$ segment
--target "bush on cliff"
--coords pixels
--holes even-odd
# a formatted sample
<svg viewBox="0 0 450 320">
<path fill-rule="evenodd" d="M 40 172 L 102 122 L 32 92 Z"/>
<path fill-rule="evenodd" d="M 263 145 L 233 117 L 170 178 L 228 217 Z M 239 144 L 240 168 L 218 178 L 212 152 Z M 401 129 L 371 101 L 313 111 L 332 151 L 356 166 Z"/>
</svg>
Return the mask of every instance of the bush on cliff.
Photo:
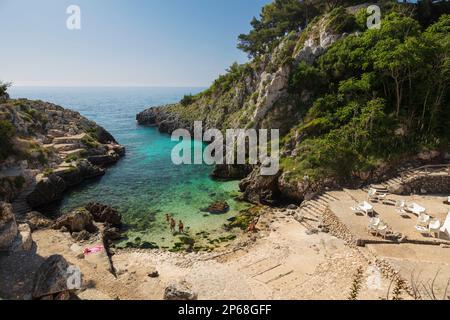
<svg viewBox="0 0 450 320">
<path fill-rule="evenodd" d="M 15 129 L 11 122 L 5 120 L 1 120 L 0 123 L 0 160 L 4 160 L 11 154 L 13 150 L 12 139 L 15 133 Z"/>
<path fill-rule="evenodd" d="M 9 88 L 11 84 L 7 82 L 4 82 L 0 81 L 0 96 L 2 96 L 6 94 L 7 92 L 8 86 Z"/>
</svg>

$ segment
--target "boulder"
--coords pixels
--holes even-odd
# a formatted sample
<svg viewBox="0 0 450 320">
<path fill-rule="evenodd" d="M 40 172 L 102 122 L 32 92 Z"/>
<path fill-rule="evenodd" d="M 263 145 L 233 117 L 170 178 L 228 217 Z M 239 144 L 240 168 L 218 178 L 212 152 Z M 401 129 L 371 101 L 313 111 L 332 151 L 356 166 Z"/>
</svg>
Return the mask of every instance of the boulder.
<svg viewBox="0 0 450 320">
<path fill-rule="evenodd" d="M 37 271 L 34 280 L 33 284 L 32 295 L 33 299 L 42 299 L 42 298 L 60 294 L 69 290 L 67 286 L 68 280 L 68 272 L 69 264 L 62 256 L 58 255 L 54 255 L 45 260 Z"/>
<path fill-rule="evenodd" d="M 71 233 L 85 231 L 94 232 L 96 228 L 93 224 L 93 218 L 89 211 L 83 208 L 79 208 L 74 210 L 69 213 L 62 216 L 54 223 L 53 228 L 58 230 L 64 227 Z"/>
<path fill-rule="evenodd" d="M 63 179 L 67 186 L 68 187 L 74 186 L 79 184 L 87 179 L 95 178 L 101 176 L 105 174 L 105 170 L 98 167 L 92 164 L 87 160 L 82 160 L 77 163 L 76 168 L 71 168 L 71 170 L 67 170 L 59 171 L 56 175 Z"/>
<path fill-rule="evenodd" d="M 203 212 L 208 212 L 212 214 L 224 214 L 228 212 L 230 208 L 228 204 L 229 203 L 227 203 L 223 201 L 218 201 L 212 204 L 208 207 L 201 210 Z"/>
<path fill-rule="evenodd" d="M 60 177 L 53 174 L 40 180 L 36 185 L 35 189 L 28 195 L 27 200 L 28 204 L 33 208 L 42 206 L 53 202 L 62 198 L 63 194 L 67 187 L 65 181 Z"/>
<path fill-rule="evenodd" d="M 216 165 L 212 174 L 211 175 L 214 179 L 229 180 L 243 179 L 244 178 L 251 173 L 252 170 L 252 166 L 248 165 L 233 165 L 219 164 L 221 165 Z"/>
<path fill-rule="evenodd" d="M 86 208 L 90 213 L 95 221 L 101 223 L 107 223 L 114 226 L 120 227 L 122 224 L 122 217 L 120 213 L 116 210 L 106 205 L 98 203 L 89 203 Z"/>
<path fill-rule="evenodd" d="M 276 199 L 278 199 L 280 195 L 280 191 L 278 183 L 278 179 L 281 173 L 271 176 L 264 176 L 260 175 L 260 169 L 256 168 L 248 177 L 242 180 L 239 186 L 244 195 L 244 199 L 253 203 L 260 204 L 258 203 L 271 205 L 275 203 Z"/>
<path fill-rule="evenodd" d="M 198 295 L 194 292 L 192 291 L 191 287 L 187 282 L 183 281 L 181 282 L 175 283 L 170 285 L 165 289 L 164 296 L 164 300 L 186 300 L 190 301 L 198 299 Z"/>
<path fill-rule="evenodd" d="M 27 251 L 31 250 L 33 246 L 32 233 L 30 226 L 27 224 L 20 224 L 18 228 L 20 238 L 21 242 L 20 249 Z"/>
<path fill-rule="evenodd" d="M 111 152 L 105 155 L 100 155 L 92 156 L 88 157 L 88 161 L 94 165 L 99 166 L 107 166 L 116 163 L 120 158 L 120 156 L 114 152 Z"/>
<path fill-rule="evenodd" d="M 91 239 L 90 238 L 90 233 L 88 231 L 84 230 L 80 232 L 73 232 L 71 235 L 74 240 L 78 242 L 79 242 Z"/>
<path fill-rule="evenodd" d="M 118 240 L 122 238 L 122 235 L 119 229 L 117 228 L 108 228 L 103 231 L 103 238 L 107 241 L 112 240 L 110 241 Z"/>
<path fill-rule="evenodd" d="M 11 205 L 7 203 L 3 202 L 0 205 L 0 251 L 4 250 L 8 250 L 17 236 L 18 232 L 18 228 L 16 222 L 14 214 L 13 214 Z"/>
<path fill-rule="evenodd" d="M 26 219 L 32 231 L 49 228 L 53 223 L 53 221 L 40 213 L 36 211 L 34 211 L 27 213 L 26 218 Z"/>
</svg>

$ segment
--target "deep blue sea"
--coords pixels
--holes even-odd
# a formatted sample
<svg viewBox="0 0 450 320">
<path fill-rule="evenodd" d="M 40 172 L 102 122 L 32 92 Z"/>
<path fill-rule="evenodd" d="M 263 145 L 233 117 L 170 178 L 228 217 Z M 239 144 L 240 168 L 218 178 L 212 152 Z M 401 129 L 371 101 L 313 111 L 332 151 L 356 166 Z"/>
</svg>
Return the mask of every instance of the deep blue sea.
<svg viewBox="0 0 450 320">
<path fill-rule="evenodd" d="M 12 98 L 23 98 L 43 100 L 78 111 L 84 116 L 96 122 L 110 132 L 120 144 L 125 145 L 127 152 L 126 157 L 109 169 L 103 178 L 84 183 L 70 191 L 61 203 L 57 204 L 57 210 L 64 212 L 92 201 L 104 203 L 119 209 L 130 228 L 128 235 L 131 240 L 154 242 L 163 247 L 171 247 L 177 240 L 170 232 L 165 219 L 165 214 L 169 213 L 177 219 L 183 221 L 192 237 L 204 230 L 214 235 L 222 235 L 222 225 L 239 210 L 245 208 L 246 204 L 235 201 L 234 197 L 238 194 L 238 182 L 216 182 L 209 177 L 212 167 L 204 165 L 187 165 L 177 166 L 171 163 L 171 151 L 177 142 L 172 142 L 169 135 L 161 134 L 156 128 L 137 126 L 135 119 L 136 114 L 149 107 L 178 102 L 184 94 L 201 92 L 201 88 L 62 88 L 40 87 L 13 87 L 9 91 Z M 226 200 L 230 205 L 231 211 L 224 215 L 208 215 L 199 210 L 218 200 Z"/>
</svg>

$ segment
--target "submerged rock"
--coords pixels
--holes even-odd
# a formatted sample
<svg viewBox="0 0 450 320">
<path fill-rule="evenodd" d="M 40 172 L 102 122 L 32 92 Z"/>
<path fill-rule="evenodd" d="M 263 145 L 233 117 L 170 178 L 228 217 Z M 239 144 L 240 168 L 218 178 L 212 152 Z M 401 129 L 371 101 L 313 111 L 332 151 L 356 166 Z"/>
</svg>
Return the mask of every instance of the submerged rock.
<svg viewBox="0 0 450 320">
<path fill-rule="evenodd" d="M 208 212 L 212 214 L 224 214 L 228 212 L 230 208 L 228 204 L 229 203 L 227 203 L 223 201 L 217 201 L 209 206 L 209 207 L 202 209 L 203 212 Z"/>
<path fill-rule="evenodd" d="M 94 220 L 94 221 L 102 223 L 107 223 L 114 226 L 120 227 L 122 224 L 122 217 L 120 213 L 116 210 L 106 205 L 98 203 L 90 203 L 85 207 L 91 214 Z"/>
</svg>

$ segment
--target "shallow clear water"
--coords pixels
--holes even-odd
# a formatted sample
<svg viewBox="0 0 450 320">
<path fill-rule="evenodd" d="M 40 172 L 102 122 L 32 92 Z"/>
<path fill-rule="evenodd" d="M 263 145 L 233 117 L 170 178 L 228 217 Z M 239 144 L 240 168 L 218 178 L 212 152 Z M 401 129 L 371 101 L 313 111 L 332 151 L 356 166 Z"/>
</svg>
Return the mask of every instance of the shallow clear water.
<svg viewBox="0 0 450 320">
<path fill-rule="evenodd" d="M 10 93 L 13 98 L 22 97 L 47 101 L 78 111 L 83 115 L 103 126 L 115 137 L 118 142 L 126 146 L 127 154 L 120 162 L 108 169 L 106 175 L 100 179 L 87 182 L 70 191 L 57 208 L 64 212 L 92 201 L 108 204 L 120 210 L 126 223 L 131 227 L 128 235 L 131 240 L 139 238 L 143 241 L 153 242 L 163 247 L 170 247 L 179 240 L 172 235 L 165 220 L 165 214 L 170 212 L 177 220 L 182 220 L 193 238 L 198 233 L 204 231 L 211 233 L 210 239 L 226 233 L 221 229 L 227 219 L 235 215 L 240 210 L 248 206 L 233 199 L 238 193 L 238 182 L 220 182 L 210 179 L 211 167 L 205 165 L 177 166 L 171 163 L 171 152 L 176 143 L 171 141 L 170 136 L 159 133 L 157 129 L 136 125 L 135 114 L 149 107 L 179 101 L 184 94 L 197 93 L 202 89 L 176 88 L 11 88 Z M 226 200 L 232 209 L 225 215 L 207 215 L 199 210 L 217 200 Z"/>
</svg>

